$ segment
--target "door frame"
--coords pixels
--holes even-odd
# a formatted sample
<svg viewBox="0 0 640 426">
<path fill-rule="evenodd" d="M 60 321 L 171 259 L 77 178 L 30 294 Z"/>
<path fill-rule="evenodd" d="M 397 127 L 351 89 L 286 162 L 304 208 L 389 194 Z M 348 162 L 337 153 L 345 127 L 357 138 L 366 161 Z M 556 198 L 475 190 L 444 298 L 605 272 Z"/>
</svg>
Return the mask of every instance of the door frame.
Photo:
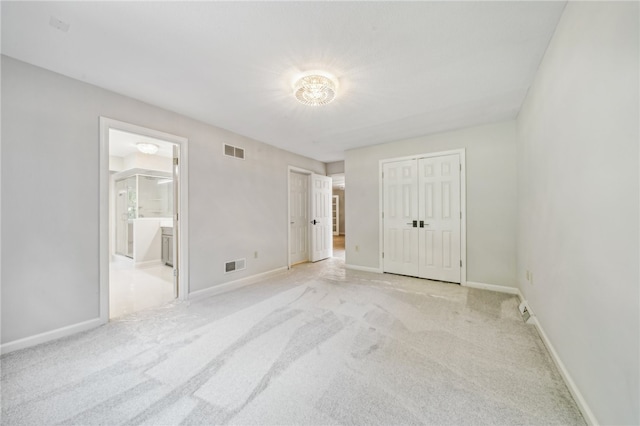
<svg viewBox="0 0 640 426">
<path fill-rule="evenodd" d="M 178 272 L 178 298 L 185 301 L 188 297 L 189 283 L 188 236 L 188 139 L 183 137 L 101 116 L 99 118 L 100 140 L 99 163 L 99 180 L 100 184 L 99 207 L 99 275 L 100 323 L 107 323 L 109 319 L 109 260 L 110 255 L 109 242 L 110 238 L 109 229 L 110 225 L 109 212 L 109 183 L 110 179 L 109 166 L 109 130 L 113 129 L 142 135 L 164 140 L 179 146 L 179 161 L 178 165 L 180 173 L 178 211 L 173 214 L 179 214 L 178 227 L 180 238 L 178 250 L 178 261 L 174 267 Z"/>
<path fill-rule="evenodd" d="M 466 248 L 466 220 L 467 216 L 466 207 L 466 171 L 465 148 L 461 148 L 452 150 L 433 152 L 379 160 L 379 169 L 378 173 L 379 185 L 379 211 L 378 215 L 379 221 L 379 266 L 380 272 L 384 273 L 384 260 L 383 256 L 384 244 L 384 222 L 383 218 L 384 204 L 383 196 L 384 194 L 382 173 L 384 164 L 398 161 L 411 160 L 457 154 L 460 156 L 461 173 L 460 176 L 460 206 L 462 214 L 460 231 L 461 233 L 460 257 L 462 262 L 461 273 L 461 280 L 460 285 L 465 286 L 467 281 L 466 276 L 467 267 Z"/>
</svg>

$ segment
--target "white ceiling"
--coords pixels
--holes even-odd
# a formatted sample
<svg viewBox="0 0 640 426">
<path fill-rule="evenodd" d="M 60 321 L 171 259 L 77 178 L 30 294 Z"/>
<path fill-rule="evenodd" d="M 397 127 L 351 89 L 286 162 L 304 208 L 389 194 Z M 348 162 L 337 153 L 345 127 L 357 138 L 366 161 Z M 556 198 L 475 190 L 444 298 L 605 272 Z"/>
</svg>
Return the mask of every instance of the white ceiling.
<svg viewBox="0 0 640 426">
<path fill-rule="evenodd" d="M 515 117 L 562 12 L 566 2 L 107 2 L 2 2 L 2 54 L 168 109 L 273 145 L 326 162 L 344 159 L 344 150 Z M 337 100 L 323 107 L 310 107 L 299 104 L 292 95 L 291 81 L 298 72 L 319 68 L 332 72 L 341 80 Z M 52 17 L 69 25 L 67 33 L 50 25 Z"/>
<path fill-rule="evenodd" d="M 157 139 L 145 136 L 113 129 L 109 129 L 109 153 L 111 156 L 124 157 L 134 153 L 138 153 L 137 143 L 150 143 L 158 146 L 158 152 L 154 155 L 167 158 L 173 158 L 173 144 L 170 142 Z"/>
</svg>

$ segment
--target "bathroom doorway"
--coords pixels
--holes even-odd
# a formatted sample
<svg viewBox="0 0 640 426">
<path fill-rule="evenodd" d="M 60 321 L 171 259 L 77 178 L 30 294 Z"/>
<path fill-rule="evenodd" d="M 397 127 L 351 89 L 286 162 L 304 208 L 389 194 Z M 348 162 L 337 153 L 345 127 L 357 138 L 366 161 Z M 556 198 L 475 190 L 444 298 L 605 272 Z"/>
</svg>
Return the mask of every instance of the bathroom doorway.
<svg viewBox="0 0 640 426">
<path fill-rule="evenodd" d="M 107 119 L 101 119 L 102 156 L 109 160 L 101 162 L 102 191 L 107 193 L 105 198 L 101 193 L 101 318 L 104 322 L 142 310 L 167 304 L 186 293 L 186 275 L 180 266 L 185 255 L 183 235 L 186 224 L 182 219 L 187 217 L 181 209 L 186 183 L 185 163 L 186 139 Z"/>
</svg>

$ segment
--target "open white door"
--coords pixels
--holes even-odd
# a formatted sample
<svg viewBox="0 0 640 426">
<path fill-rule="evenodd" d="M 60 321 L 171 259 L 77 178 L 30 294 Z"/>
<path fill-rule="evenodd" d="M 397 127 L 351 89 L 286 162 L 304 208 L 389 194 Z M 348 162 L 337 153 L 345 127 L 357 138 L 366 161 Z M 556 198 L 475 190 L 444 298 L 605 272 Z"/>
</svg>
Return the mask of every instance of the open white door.
<svg viewBox="0 0 640 426">
<path fill-rule="evenodd" d="M 313 174 L 311 176 L 311 213 L 310 217 L 311 225 L 311 261 L 314 262 L 325 259 L 332 256 L 332 177 Z"/>
</svg>

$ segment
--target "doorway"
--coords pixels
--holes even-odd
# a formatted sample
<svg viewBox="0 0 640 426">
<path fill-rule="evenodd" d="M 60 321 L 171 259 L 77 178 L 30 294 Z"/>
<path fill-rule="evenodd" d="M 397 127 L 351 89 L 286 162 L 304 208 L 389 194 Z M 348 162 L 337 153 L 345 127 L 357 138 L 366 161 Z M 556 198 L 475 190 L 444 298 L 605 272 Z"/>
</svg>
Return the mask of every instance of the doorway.
<svg viewBox="0 0 640 426">
<path fill-rule="evenodd" d="M 463 284 L 466 280 L 465 238 L 464 149 L 446 152 L 427 154 L 415 157 L 385 160 L 381 162 L 381 261 L 385 272 Z"/>
<path fill-rule="evenodd" d="M 346 232 L 345 223 L 345 174 L 343 173 L 331 174 L 333 190 L 332 188 L 333 200 L 332 212 L 334 212 L 333 223 L 333 257 L 345 259 L 345 236 Z"/>
<path fill-rule="evenodd" d="M 296 264 L 310 261 L 315 262 L 332 256 L 333 245 L 332 240 L 332 185 L 330 177 L 315 174 L 310 171 L 290 166 L 288 172 L 288 239 L 287 243 L 288 251 L 288 268 Z"/>
<path fill-rule="evenodd" d="M 186 298 L 188 286 L 188 270 L 180 265 L 186 265 L 187 249 L 186 240 L 187 218 L 186 209 L 187 179 L 186 166 L 187 140 L 177 136 L 101 117 L 100 124 L 101 143 L 100 254 L 100 315 L 103 322 L 116 317 L 168 303 L 178 297 L 182 299 Z"/>
</svg>

